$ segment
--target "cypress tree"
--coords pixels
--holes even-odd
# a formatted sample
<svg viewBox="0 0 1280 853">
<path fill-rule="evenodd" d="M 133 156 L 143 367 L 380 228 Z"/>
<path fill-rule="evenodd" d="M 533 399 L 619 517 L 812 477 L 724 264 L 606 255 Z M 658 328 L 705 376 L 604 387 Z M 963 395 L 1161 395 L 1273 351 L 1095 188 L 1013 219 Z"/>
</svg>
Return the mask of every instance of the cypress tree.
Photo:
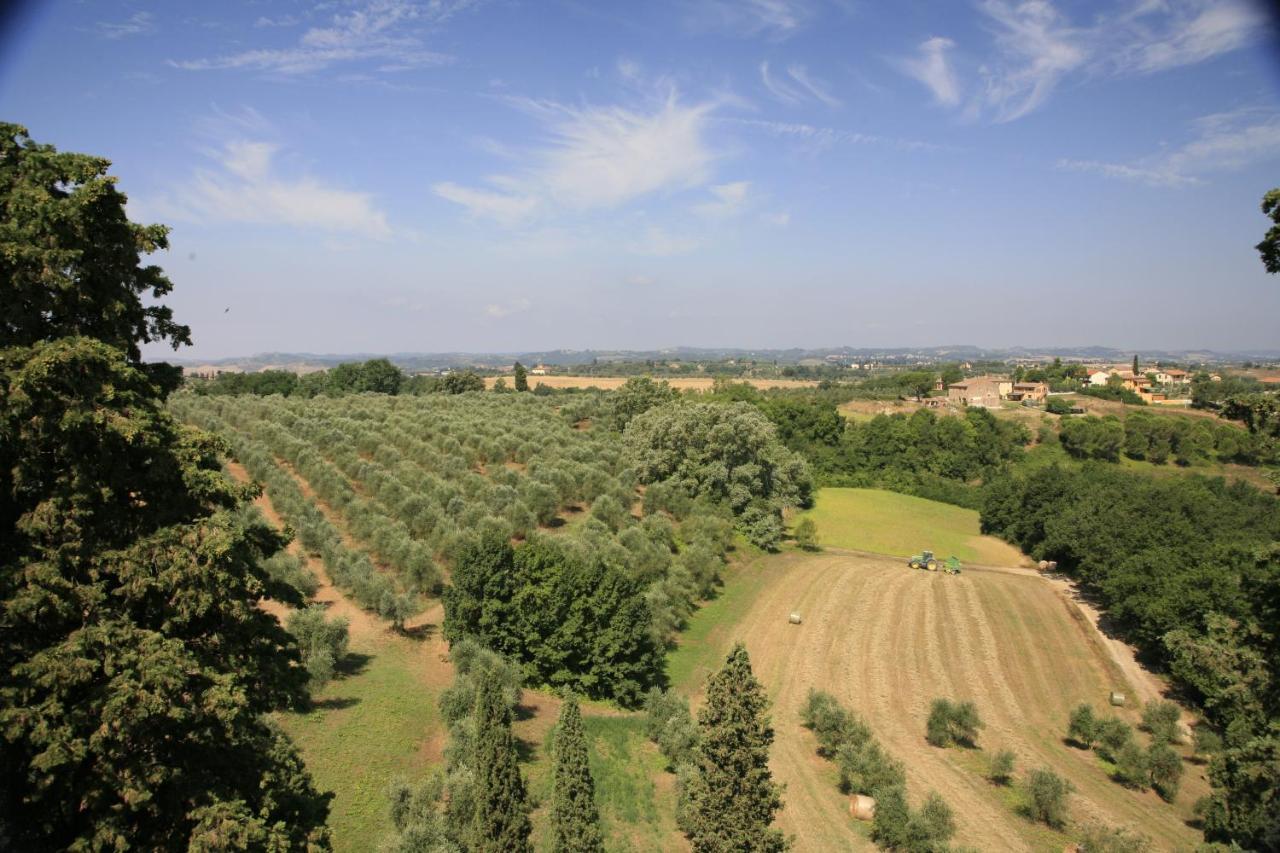
<svg viewBox="0 0 1280 853">
<path fill-rule="evenodd" d="M 695 851 L 784 851 L 790 842 L 771 823 L 782 804 L 779 786 L 773 782 L 768 766 L 768 751 L 774 735 L 765 712 L 767 701 L 763 688 L 754 677 L 746 649 L 739 643 L 730 653 L 723 668 L 708 680 L 706 704 L 699 714 L 701 741 L 695 756 L 697 782 L 690 786 L 686 832 Z"/>
<path fill-rule="evenodd" d="M 514 389 L 518 392 L 523 392 L 528 391 L 527 369 L 518 361 L 514 363 L 513 371 L 514 383 Z"/>
<path fill-rule="evenodd" d="M 569 853 L 593 853 L 604 850 L 596 804 L 594 798 L 594 784 L 588 764 L 587 747 L 579 706 L 575 698 L 569 696 L 562 706 L 554 740 L 554 798 L 552 812 L 554 831 L 554 850 Z"/>
<path fill-rule="evenodd" d="M 475 716 L 476 734 L 474 769 L 475 777 L 475 811 L 471 850 L 476 853 L 531 853 L 533 849 L 529 839 L 531 828 L 524 781 L 518 766 L 515 740 L 511 727 L 511 715 L 501 685 L 487 674 L 482 679 L 478 691 Z"/>
</svg>

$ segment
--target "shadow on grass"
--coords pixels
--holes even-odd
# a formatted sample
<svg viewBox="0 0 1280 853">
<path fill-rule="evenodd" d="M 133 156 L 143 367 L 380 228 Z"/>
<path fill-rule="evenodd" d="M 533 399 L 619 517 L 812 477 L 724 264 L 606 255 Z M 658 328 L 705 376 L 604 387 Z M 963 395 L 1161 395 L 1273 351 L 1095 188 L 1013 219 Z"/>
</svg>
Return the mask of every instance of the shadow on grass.
<svg viewBox="0 0 1280 853">
<path fill-rule="evenodd" d="M 344 678 L 354 677 L 364 673 L 372 659 L 371 655 L 353 652 L 348 652 L 335 667 L 336 674 Z"/>
<path fill-rule="evenodd" d="M 312 709 L 321 711 L 340 710 L 352 707 L 360 703 L 361 700 L 357 697 L 334 697 L 316 700 L 313 700 L 311 704 Z"/>
<path fill-rule="evenodd" d="M 432 638 L 439 634 L 439 626 L 432 623 L 424 623 L 422 624 L 403 628 L 397 632 L 402 636 L 418 642 L 422 642 Z"/>
</svg>

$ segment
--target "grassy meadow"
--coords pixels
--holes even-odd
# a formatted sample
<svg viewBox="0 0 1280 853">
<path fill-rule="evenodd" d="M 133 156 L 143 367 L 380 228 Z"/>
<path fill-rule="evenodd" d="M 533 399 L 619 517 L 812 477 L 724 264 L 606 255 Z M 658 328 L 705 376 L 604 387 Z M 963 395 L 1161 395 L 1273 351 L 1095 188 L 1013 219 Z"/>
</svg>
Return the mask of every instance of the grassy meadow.
<svg viewBox="0 0 1280 853">
<path fill-rule="evenodd" d="M 906 557 L 927 548 L 944 558 L 953 554 L 963 561 L 1002 565 L 1019 565 L 1024 558 L 1015 548 L 995 538 L 981 535 L 977 511 L 916 497 L 877 489 L 825 488 L 818 491 L 814 507 L 795 518 L 810 517 L 816 524 L 820 545 L 866 551 Z"/>
</svg>

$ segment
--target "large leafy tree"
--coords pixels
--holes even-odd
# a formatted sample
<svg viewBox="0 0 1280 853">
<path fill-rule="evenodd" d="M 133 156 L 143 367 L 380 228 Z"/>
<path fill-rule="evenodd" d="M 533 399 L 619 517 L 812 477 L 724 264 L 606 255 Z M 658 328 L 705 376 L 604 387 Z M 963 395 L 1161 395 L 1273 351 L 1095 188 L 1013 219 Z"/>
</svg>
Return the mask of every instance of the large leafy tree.
<svg viewBox="0 0 1280 853">
<path fill-rule="evenodd" d="M 452 643 L 469 636 L 521 665 L 526 680 L 568 688 L 596 698 L 613 698 L 625 704 L 636 704 L 661 675 L 662 658 L 650 632 L 652 620 L 642 579 L 592 553 L 577 553 L 549 537 L 535 537 L 514 547 L 500 534 L 492 534 L 463 546 L 456 559 L 450 585 L 444 591 L 444 634 Z"/>
<path fill-rule="evenodd" d="M 294 640 L 256 602 L 268 596 L 299 604 L 298 593 L 273 585 L 260 562 L 283 545 L 277 533 L 239 511 L 254 490 L 232 484 L 220 471 L 221 442 L 176 422 L 165 410 L 162 381 L 174 375 L 140 363 L 140 343 L 163 339 L 182 344 L 188 336 L 163 307 L 143 307 L 141 294 L 163 295 L 170 287 L 157 267 L 141 265 L 140 254 L 163 245 L 164 229 L 129 224 L 104 160 L 67 154 L 30 142 L 20 127 L 0 130 L 0 263 L 4 279 L 0 358 L 0 767 L 0 838 L 15 849 L 327 848 L 327 799 L 318 794 L 292 745 L 265 714 L 305 702 L 305 677 Z"/>
<path fill-rule="evenodd" d="M 768 752 L 774 734 L 766 714 L 768 701 L 762 686 L 754 677 L 745 647 L 738 643 L 730 653 L 723 668 L 709 678 L 705 705 L 697 717 L 701 739 L 695 753 L 696 774 L 689 787 L 685 830 L 696 852 L 723 853 L 730 851 L 783 851 L 790 845 L 779 829 L 770 826 L 782 804 L 779 786 L 774 783 L 768 766 Z"/>
<path fill-rule="evenodd" d="M 479 685 L 475 715 L 475 802 L 474 823 L 471 836 L 471 848 L 478 853 L 520 853 L 533 850 L 530 842 L 531 826 L 524 780 L 518 766 L 515 740 L 511 727 L 511 713 L 503 687 L 496 678 L 484 677 Z"/>
<path fill-rule="evenodd" d="M 1269 191 L 1264 195 L 1261 205 L 1262 213 L 1270 218 L 1273 224 L 1268 230 L 1263 239 L 1255 248 L 1259 251 L 1263 263 L 1268 273 L 1274 274 L 1280 272 L 1280 188 L 1276 188 Z"/>
<path fill-rule="evenodd" d="M 671 481 L 693 496 L 726 502 L 734 512 L 740 514 L 754 501 L 763 501 L 773 508 L 809 504 L 813 487 L 805 460 L 782 445 L 773 424 L 755 407 L 746 403 L 673 403 L 648 409 L 630 420 L 624 436 L 627 453 L 643 483 Z"/>
<path fill-rule="evenodd" d="M 585 734 L 578 702 L 570 695 L 563 704 L 555 733 L 554 754 L 554 797 L 552 807 L 552 816 L 554 831 L 554 849 L 566 853 L 598 853 L 604 850 L 597 807 L 594 798 L 594 782 L 590 772 Z"/>
</svg>

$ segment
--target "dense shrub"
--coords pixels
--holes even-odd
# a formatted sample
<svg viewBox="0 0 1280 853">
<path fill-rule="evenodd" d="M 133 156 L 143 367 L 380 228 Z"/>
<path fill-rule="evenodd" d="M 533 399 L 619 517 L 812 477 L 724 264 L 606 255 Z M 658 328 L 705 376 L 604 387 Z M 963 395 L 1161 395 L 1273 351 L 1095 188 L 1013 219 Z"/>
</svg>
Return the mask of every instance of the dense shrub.
<svg viewBox="0 0 1280 853">
<path fill-rule="evenodd" d="M 1180 708 L 1172 702 L 1158 700 L 1145 704 L 1142 715 L 1142 726 L 1151 736 L 1154 743 L 1171 743 L 1177 739 L 1179 735 Z"/>
<path fill-rule="evenodd" d="M 926 728 L 926 739 L 931 745 L 944 748 L 956 744 L 971 746 L 975 746 L 979 730 L 984 726 L 973 701 L 956 702 L 943 698 L 933 700 Z"/>
<path fill-rule="evenodd" d="M 1068 724 L 1067 737 L 1083 748 L 1088 749 L 1092 747 L 1098 736 L 1098 720 L 1092 706 L 1086 703 L 1076 707 L 1071 713 Z"/>
<path fill-rule="evenodd" d="M 671 691 L 653 688 L 645 699 L 645 731 L 648 738 L 655 743 L 668 762 L 668 768 L 673 770 L 691 761 L 694 749 L 698 742 L 698 728 L 691 715 L 687 699 Z"/>
<path fill-rule="evenodd" d="M 1055 828 L 1060 828 L 1065 825 L 1067 816 L 1067 799 L 1073 788 L 1069 782 L 1049 769 L 1035 769 L 1026 778 L 1026 787 L 1029 798 L 1028 811 L 1031 818 Z"/>
<path fill-rule="evenodd" d="M 315 605 L 290 613 L 285 625 L 297 641 L 313 689 L 322 685 L 333 677 L 336 666 L 346 654 L 349 640 L 348 623 L 345 618 L 326 619 L 326 608 L 321 605 Z"/>
<path fill-rule="evenodd" d="M 996 752 L 992 757 L 988 777 L 994 783 L 1000 785 L 1008 785 L 1012 779 L 1016 758 L 1015 754 L 1011 750 L 1005 749 Z"/>
</svg>

